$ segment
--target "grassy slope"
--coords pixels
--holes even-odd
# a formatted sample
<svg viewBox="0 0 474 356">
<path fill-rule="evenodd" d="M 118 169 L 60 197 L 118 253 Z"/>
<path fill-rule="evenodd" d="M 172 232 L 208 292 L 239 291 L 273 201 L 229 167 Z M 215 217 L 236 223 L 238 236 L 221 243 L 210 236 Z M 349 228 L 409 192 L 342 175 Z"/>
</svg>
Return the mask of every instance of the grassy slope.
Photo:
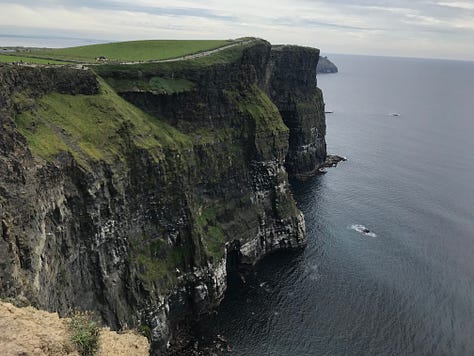
<svg viewBox="0 0 474 356">
<path fill-rule="evenodd" d="M 196 85 L 192 82 L 185 79 L 164 78 L 156 76 L 154 76 L 149 79 L 147 78 L 123 79 L 125 78 L 107 78 L 107 83 L 118 92 L 141 90 L 142 91 L 150 91 L 165 94 L 169 94 L 178 93 L 190 90 Z"/>
<path fill-rule="evenodd" d="M 21 62 L 25 63 L 42 64 L 67 64 L 64 62 L 46 59 L 34 58 L 24 56 L 8 55 L 0 55 L 0 62 L 5 63 Z"/>
<path fill-rule="evenodd" d="M 31 51 L 27 56 L 65 60 L 87 62 L 96 62 L 97 57 L 104 56 L 111 61 L 142 61 L 157 60 L 173 58 L 218 48 L 230 43 L 230 41 L 222 40 L 150 40 L 146 41 L 139 41 L 121 42 L 57 49 L 44 49 Z"/>
<path fill-rule="evenodd" d="M 111 161 L 117 159 L 123 159 L 126 152 L 126 141 L 131 138 L 136 146 L 149 150 L 159 156 L 163 146 L 172 147 L 190 143 L 190 139 L 175 129 L 152 117 L 122 99 L 105 83 L 101 81 L 101 94 L 92 96 L 86 95 L 64 95 L 55 93 L 44 96 L 36 101 L 36 110 L 27 111 L 17 116 L 16 121 L 19 131 L 26 137 L 33 152 L 45 159 L 50 159 L 61 151 L 69 151 L 82 165 L 87 166 L 87 160 L 100 160 Z"/>
<path fill-rule="evenodd" d="M 254 120 L 256 127 L 257 134 L 261 132 L 271 131 L 273 134 L 277 134 L 281 132 L 288 132 L 288 128 L 284 123 L 276 106 L 261 89 L 256 86 L 252 86 L 249 92 L 244 94 L 238 91 L 226 91 L 227 97 L 235 103 L 241 112 L 250 115 Z"/>
<path fill-rule="evenodd" d="M 214 207 L 208 207 L 202 211 L 198 219 L 198 228 L 201 234 L 204 247 L 208 255 L 213 257 L 213 259 L 215 262 L 220 260 L 225 254 L 225 239 L 224 232 L 222 228 L 218 223 L 216 217 L 217 213 L 217 209 Z"/>
</svg>

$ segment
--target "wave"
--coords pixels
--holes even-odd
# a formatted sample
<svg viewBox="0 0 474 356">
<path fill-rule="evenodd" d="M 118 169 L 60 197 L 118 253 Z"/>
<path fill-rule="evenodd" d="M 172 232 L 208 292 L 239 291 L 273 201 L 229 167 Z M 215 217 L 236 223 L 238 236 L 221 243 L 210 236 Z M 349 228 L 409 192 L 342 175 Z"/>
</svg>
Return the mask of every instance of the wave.
<svg viewBox="0 0 474 356">
<path fill-rule="evenodd" d="M 373 237 L 377 237 L 377 235 L 373 232 L 363 225 L 359 224 L 354 224 L 349 228 L 367 236 Z"/>
</svg>

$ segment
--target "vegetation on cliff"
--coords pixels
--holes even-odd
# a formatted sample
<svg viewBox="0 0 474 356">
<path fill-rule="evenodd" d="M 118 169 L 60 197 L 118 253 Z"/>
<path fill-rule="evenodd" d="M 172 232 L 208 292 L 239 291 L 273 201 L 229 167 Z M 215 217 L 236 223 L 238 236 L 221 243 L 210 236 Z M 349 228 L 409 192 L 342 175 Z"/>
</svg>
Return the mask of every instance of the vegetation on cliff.
<svg viewBox="0 0 474 356">
<path fill-rule="evenodd" d="M 99 340 L 100 332 L 99 326 L 95 320 L 93 320 L 93 314 L 86 312 L 76 312 L 67 323 L 68 328 L 71 335 L 71 341 L 80 354 L 82 356 L 95 356 L 100 346 Z"/>
<path fill-rule="evenodd" d="M 47 160 L 52 158 L 62 151 L 71 153 L 78 162 L 85 167 L 89 166 L 89 160 L 112 162 L 117 159 L 124 161 L 130 141 L 137 147 L 149 150 L 156 157 L 162 155 L 160 148 L 165 147 L 177 148 L 190 143 L 189 138 L 160 120 L 145 113 L 138 108 L 128 103 L 117 95 L 105 82 L 100 81 L 100 93 L 96 95 L 71 95 L 54 93 L 48 94 L 36 99 L 26 98 L 24 93 L 18 93 L 14 99 L 18 104 L 28 108 L 15 117 L 15 121 L 20 131 L 26 138 L 33 153 Z"/>
</svg>

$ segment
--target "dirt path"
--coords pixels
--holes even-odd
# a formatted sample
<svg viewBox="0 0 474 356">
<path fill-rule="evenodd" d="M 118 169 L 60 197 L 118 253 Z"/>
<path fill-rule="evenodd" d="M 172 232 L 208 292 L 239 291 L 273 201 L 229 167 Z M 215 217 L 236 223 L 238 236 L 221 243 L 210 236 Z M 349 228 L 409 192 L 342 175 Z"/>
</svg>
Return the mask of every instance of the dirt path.
<svg viewBox="0 0 474 356">
<path fill-rule="evenodd" d="M 195 59 L 211 55 L 224 50 L 237 46 L 242 46 L 249 43 L 255 42 L 257 39 L 253 39 L 242 40 L 238 40 L 234 43 L 210 50 L 197 53 L 174 58 L 160 60 L 156 60 L 132 62 L 120 62 L 120 64 L 127 64 L 148 63 L 156 63 L 175 62 L 179 61 Z"/>
<path fill-rule="evenodd" d="M 68 330 L 64 319 L 59 318 L 57 314 L 38 310 L 32 307 L 18 308 L 9 303 L 0 302 L 0 356 L 24 356 L 31 355 L 40 356 L 79 355 L 70 342 Z M 107 355 L 114 356 L 140 356 L 149 354 L 149 345 L 146 338 L 133 332 L 119 334 L 104 327 L 100 335 L 100 350 L 98 355 L 103 356 Z"/>
</svg>

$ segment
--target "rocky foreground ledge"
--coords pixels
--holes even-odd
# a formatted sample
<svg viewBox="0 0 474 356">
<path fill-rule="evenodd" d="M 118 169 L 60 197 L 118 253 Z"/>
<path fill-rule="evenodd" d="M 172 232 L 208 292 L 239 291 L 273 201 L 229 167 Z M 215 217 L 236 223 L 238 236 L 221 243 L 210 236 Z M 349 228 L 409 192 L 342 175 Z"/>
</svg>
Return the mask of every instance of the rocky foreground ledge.
<svg viewBox="0 0 474 356">
<path fill-rule="evenodd" d="M 0 353 L 4 356 L 33 355 L 42 356 L 62 356 L 66 355 L 79 356 L 79 354 L 70 340 L 70 332 L 67 327 L 68 318 L 61 318 L 55 313 L 50 313 L 30 307 L 19 308 L 9 303 L 0 301 Z M 118 333 L 103 327 L 100 331 L 99 343 L 100 347 L 97 356 L 144 356 L 149 355 L 149 344 L 146 337 L 133 332 Z"/>
</svg>

